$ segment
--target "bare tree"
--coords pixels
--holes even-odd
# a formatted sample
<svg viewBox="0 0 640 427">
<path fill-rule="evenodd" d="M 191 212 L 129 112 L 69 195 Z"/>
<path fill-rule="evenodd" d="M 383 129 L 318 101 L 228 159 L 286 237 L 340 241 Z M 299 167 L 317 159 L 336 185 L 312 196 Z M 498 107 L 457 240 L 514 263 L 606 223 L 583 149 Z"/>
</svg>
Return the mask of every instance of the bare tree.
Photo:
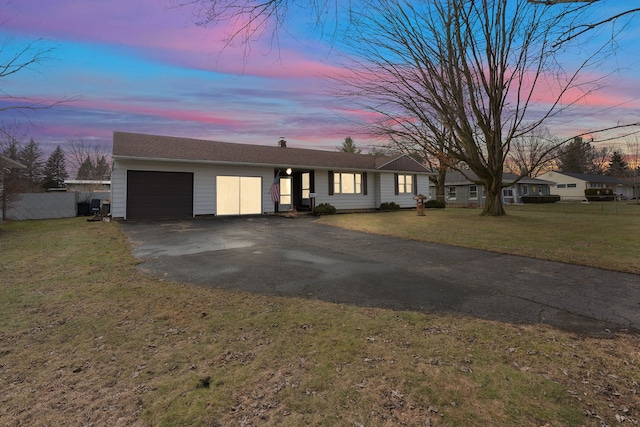
<svg viewBox="0 0 640 427">
<path fill-rule="evenodd" d="M 514 140 L 531 133 L 547 120 L 580 100 L 560 103 L 570 89 L 580 88 L 586 96 L 593 87 L 579 83 L 578 76 L 600 52 L 593 52 L 572 73 L 566 73 L 560 66 L 553 45 L 566 26 L 571 24 L 570 8 L 565 8 L 563 13 L 533 6 L 525 0 L 472 0 L 425 1 L 417 5 L 403 0 L 383 0 L 370 5 L 360 13 L 353 13 L 360 36 L 349 39 L 344 49 L 350 57 L 345 64 L 350 71 L 347 77 L 341 77 L 341 90 L 348 98 L 379 114 L 390 135 L 395 132 L 404 139 L 411 135 L 417 141 L 450 140 L 446 147 L 446 156 L 468 166 L 485 188 L 487 197 L 482 215 L 504 216 L 501 196 L 503 167 Z M 537 167 L 548 156 L 550 149 L 532 153 L 529 169 Z M 538 93 L 542 91 L 555 97 L 542 111 Z"/>
<path fill-rule="evenodd" d="M 548 120 L 578 102 L 596 88 L 596 82 L 581 82 L 583 71 L 604 53 L 607 43 L 587 53 L 580 64 L 570 69 L 562 66 L 560 53 L 572 48 L 579 37 L 583 23 L 595 22 L 597 28 L 612 20 L 600 22 L 589 15 L 591 3 L 560 2 L 552 7 L 540 6 L 528 0 L 430 0 L 419 2 L 398 0 L 364 1 L 347 2 L 348 22 L 355 30 L 335 43 L 349 58 L 346 63 L 351 75 L 341 77 L 343 93 L 350 99 L 379 114 L 387 133 L 405 142 L 408 138 L 438 152 L 429 141 L 442 141 L 438 129 L 443 125 L 448 138 L 445 156 L 468 166 L 485 188 L 487 197 L 482 214 L 496 216 L 505 215 L 501 197 L 503 168 L 513 141 L 535 130 Z M 325 14 L 338 9 L 338 2 L 331 0 L 274 0 L 252 1 L 195 0 L 191 3 L 201 6 L 202 23 L 209 24 L 232 20 L 251 36 L 270 27 L 275 31 L 286 26 L 286 20 L 294 6 L 308 6 L 320 21 Z M 567 94 L 577 88 L 583 96 L 567 100 Z M 550 104 L 542 104 L 541 93 L 553 95 Z M 543 151 L 531 163 L 540 164 L 548 153 Z M 230 34 L 232 40 L 241 33 Z"/>
<path fill-rule="evenodd" d="M 66 152 L 67 160 L 71 169 L 75 172 L 76 179 L 97 180 L 107 180 L 110 178 L 111 170 L 108 159 L 109 159 L 111 148 L 109 144 L 98 141 L 92 142 L 82 138 L 70 139 Z"/>
<path fill-rule="evenodd" d="M 6 40 L 0 44 L 0 82 L 18 73 L 28 70 L 35 70 L 38 66 L 52 58 L 53 48 L 45 46 L 42 40 L 40 39 L 24 44 L 18 44 L 11 40 Z M 27 97 L 9 93 L 0 86 L 0 100 L 7 105 L 0 107 L 0 111 L 17 110 L 21 111 L 28 110 L 34 110 L 50 108 L 73 99 L 74 98 L 66 98 L 50 101 L 34 100 Z"/>
<path fill-rule="evenodd" d="M 534 177 L 540 173 L 540 171 L 548 167 L 557 157 L 557 148 L 561 146 L 564 141 L 552 134 L 547 127 L 539 127 L 526 134 L 513 139 L 510 151 L 507 155 L 507 159 L 505 165 L 505 170 L 519 176 L 525 176 Z"/>
<path fill-rule="evenodd" d="M 586 172 L 598 175 L 604 175 L 607 169 L 607 166 L 610 161 L 611 157 L 613 151 L 611 147 L 607 146 L 601 146 L 597 147 L 593 147 L 591 154 L 590 170 Z"/>
<path fill-rule="evenodd" d="M 259 35 L 270 33 L 272 38 L 277 39 L 279 30 L 288 30 L 288 22 L 296 12 L 302 11 L 315 29 L 320 29 L 322 34 L 336 35 L 341 22 L 350 20 L 352 10 L 369 5 L 370 0 L 350 0 L 346 2 L 337 0 L 178 0 L 172 0 L 176 5 L 192 7 L 198 26 L 213 26 L 222 23 L 232 23 L 233 30 L 228 36 L 228 43 L 236 42 L 247 45 Z M 564 36 L 559 41 L 577 37 L 589 31 L 631 14 L 640 12 L 639 7 L 629 7 L 609 16 L 599 19 L 581 21 L 575 25 L 567 28 Z M 539 7 L 563 5 L 584 8 L 596 5 L 602 0 L 528 0 L 531 4 Z"/>
</svg>

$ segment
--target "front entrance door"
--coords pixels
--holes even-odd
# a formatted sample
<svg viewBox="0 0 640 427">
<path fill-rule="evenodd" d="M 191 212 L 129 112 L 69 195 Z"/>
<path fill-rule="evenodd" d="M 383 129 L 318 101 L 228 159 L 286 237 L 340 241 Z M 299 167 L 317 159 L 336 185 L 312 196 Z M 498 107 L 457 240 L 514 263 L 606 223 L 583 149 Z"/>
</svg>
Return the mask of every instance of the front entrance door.
<svg viewBox="0 0 640 427">
<path fill-rule="evenodd" d="M 279 212 L 280 211 L 282 212 L 291 210 L 293 205 L 292 188 L 293 188 L 291 176 L 284 176 L 279 179 L 280 185 Z"/>
<path fill-rule="evenodd" d="M 310 193 L 313 193 L 313 171 L 297 171 L 293 173 L 293 201 L 297 210 L 310 210 L 311 206 Z"/>
</svg>

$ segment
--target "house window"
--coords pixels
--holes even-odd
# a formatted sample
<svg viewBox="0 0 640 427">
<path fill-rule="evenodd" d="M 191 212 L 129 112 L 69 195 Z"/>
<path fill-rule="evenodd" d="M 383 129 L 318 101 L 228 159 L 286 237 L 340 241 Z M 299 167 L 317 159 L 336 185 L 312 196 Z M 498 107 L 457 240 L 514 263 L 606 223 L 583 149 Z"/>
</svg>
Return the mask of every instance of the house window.
<svg viewBox="0 0 640 427">
<path fill-rule="evenodd" d="M 280 205 L 289 205 L 292 203 L 291 186 L 291 177 L 284 177 L 280 179 L 280 197 L 279 201 Z"/>
<path fill-rule="evenodd" d="M 541 190 L 541 188 L 535 185 L 533 185 L 532 188 L 532 194 L 540 194 Z"/>
<path fill-rule="evenodd" d="M 403 193 L 412 194 L 413 192 L 413 175 L 406 175 L 398 174 L 397 186 L 398 186 L 397 190 L 398 194 L 405 194 Z"/>
<path fill-rule="evenodd" d="M 310 173 L 306 172 L 308 173 L 302 173 L 301 177 L 302 183 L 302 199 L 309 199 L 310 197 Z"/>
<path fill-rule="evenodd" d="M 576 188 L 577 186 L 577 184 L 573 183 L 571 184 L 567 184 L 567 188 Z"/>
<path fill-rule="evenodd" d="M 528 185 L 523 185 L 522 187 L 523 195 L 528 195 L 529 193 L 528 189 Z M 535 193 L 535 190 L 534 191 Z"/>
<path fill-rule="evenodd" d="M 566 188 L 566 184 L 557 184 L 557 187 L 558 189 L 562 188 Z"/>
<path fill-rule="evenodd" d="M 477 199 L 478 197 L 477 186 L 475 185 L 470 185 L 469 188 L 469 198 L 472 199 Z"/>
<path fill-rule="evenodd" d="M 448 187 L 447 190 L 447 199 L 456 199 L 456 187 Z"/>
<path fill-rule="evenodd" d="M 503 197 L 513 197 L 513 189 L 509 188 L 505 188 L 504 190 L 503 188 Z"/>
<path fill-rule="evenodd" d="M 362 174 L 358 173 L 345 173 L 335 172 L 333 176 L 334 178 L 334 194 L 358 194 L 362 193 Z"/>
</svg>

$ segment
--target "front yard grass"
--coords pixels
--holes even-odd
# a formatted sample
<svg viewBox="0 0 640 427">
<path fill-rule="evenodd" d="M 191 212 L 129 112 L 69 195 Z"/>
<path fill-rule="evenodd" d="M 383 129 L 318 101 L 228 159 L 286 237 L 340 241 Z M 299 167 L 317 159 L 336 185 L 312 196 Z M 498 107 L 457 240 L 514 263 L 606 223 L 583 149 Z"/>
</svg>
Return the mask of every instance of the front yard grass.
<svg viewBox="0 0 640 427">
<path fill-rule="evenodd" d="M 457 316 L 354 307 L 302 299 L 269 297 L 162 281 L 139 273 L 118 223 L 90 223 L 75 219 L 15 222 L 0 227 L 0 425 L 225 426 L 409 426 L 538 425 L 569 426 L 634 425 L 640 422 L 640 336 L 621 334 L 609 339 L 582 337 L 540 325 L 519 326 Z M 411 212 L 327 217 L 321 221 L 349 224 L 359 222 L 370 231 L 386 228 L 376 221 L 392 221 L 411 238 L 440 233 L 438 224 L 448 224 L 450 238 L 469 241 L 467 226 L 477 231 L 476 245 L 492 245 L 489 230 L 506 228 L 516 241 L 518 227 L 536 230 L 535 223 L 550 225 L 537 216 L 519 215 L 488 221 L 470 212 L 449 210 L 417 217 Z M 516 247 L 532 245 L 513 242 L 504 245 Z"/>
<path fill-rule="evenodd" d="M 350 215 L 324 216 L 319 220 L 323 223 L 365 232 L 388 235 L 423 241 L 482 249 L 492 251 L 640 274 L 640 206 L 630 206 L 638 211 L 636 215 L 600 215 L 598 209 L 584 213 L 562 212 L 556 205 L 549 208 L 525 205 L 506 208 L 508 215 L 504 217 L 480 217 L 477 209 L 452 208 L 441 210 L 427 210 L 426 216 L 417 217 L 415 211 L 404 211 Z M 573 204 L 564 209 L 577 209 Z"/>
</svg>

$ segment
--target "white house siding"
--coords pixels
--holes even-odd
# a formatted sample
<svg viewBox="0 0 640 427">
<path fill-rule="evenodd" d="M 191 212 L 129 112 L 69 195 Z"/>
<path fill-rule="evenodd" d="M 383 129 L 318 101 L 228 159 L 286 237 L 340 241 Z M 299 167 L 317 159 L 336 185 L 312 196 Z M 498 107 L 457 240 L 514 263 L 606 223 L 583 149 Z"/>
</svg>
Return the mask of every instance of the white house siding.
<svg viewBox="0 0 640 427">
<path fill-rule="evenodd" d="M 328 170 L 315 170 L 315 193 L 317 194 L 315 202 L 316 206 L 321 203 L 328 203 L 333 206 L 338 210 L 363 209 L 372 209 L 376 208 L 375 179 L 373 176 L 376 172 L 367 172 L 367 195 L 359 194 L 339 194 L 329 195 L 328 180 Z M 333 172 L 345 172 L 340 170 L 336 170 Z M 347 171 L 351 173 L 357 173 L 357 171 Z"/>
<path fill-rule="evenodd" d="M 418 184 L 417 189 L 418 194 L 421 194 L 425 196 L 429 199 L 430 197 L 430 185 L 431 183 L 428 176 L 426 175 L 419 175 L 418 174 L 417 179 Z"/>
<path fill-rule="evenodd" d="M 556 186 L 552 189 L 551 193 L 558 195 L 564 200 L 583 200 L 585 197 L 586 182 L 577 178 L 553 172 L 547 172 L 543 174 L 536 177 L 536 178 L 549 181 L 555 182 Z M 575 184 L 575 187 L 567 188 L 568 184 Z M 558 183 L 562 187 L 564 184 L 565 188 L 558 188 Z"/>
<path fill-rule="evenodd" d="M 182 163 L 155 161 L 141 161 L 115 160 L 112 173 L 112 203 L 111 210 L 113 218 L 126 218 L 126 204 L 127 170 L 171 172 L 186 172 L 194 174 L 194 198 L 193 215 L 207 215 L 216 214 L 216 176 L 222 175 L 231 176 L 253 176 L 262 178 L 262 202 L 263 212 L 274 212 L 274 205 L 271 199 L 269 190 L 273 179 L 273 168 L 259 167 L 244 167 L 236 165 L 231 166 L 210 164 L 192 163 Z"/>
<path fill-rule="evenodd" d="M 395 182 L 394 173 L 382 173 L 380 176 L 380 202 L 378 204 L 388 202 L 395 202 L 403 208 L 416 207 L 416 202 L 412 193 L 395 194 Z M 427 175 L 417 175 L 417 192 L 429 198 L 430 192 L 429 190 L 430 182 Z"/>
</svg>

